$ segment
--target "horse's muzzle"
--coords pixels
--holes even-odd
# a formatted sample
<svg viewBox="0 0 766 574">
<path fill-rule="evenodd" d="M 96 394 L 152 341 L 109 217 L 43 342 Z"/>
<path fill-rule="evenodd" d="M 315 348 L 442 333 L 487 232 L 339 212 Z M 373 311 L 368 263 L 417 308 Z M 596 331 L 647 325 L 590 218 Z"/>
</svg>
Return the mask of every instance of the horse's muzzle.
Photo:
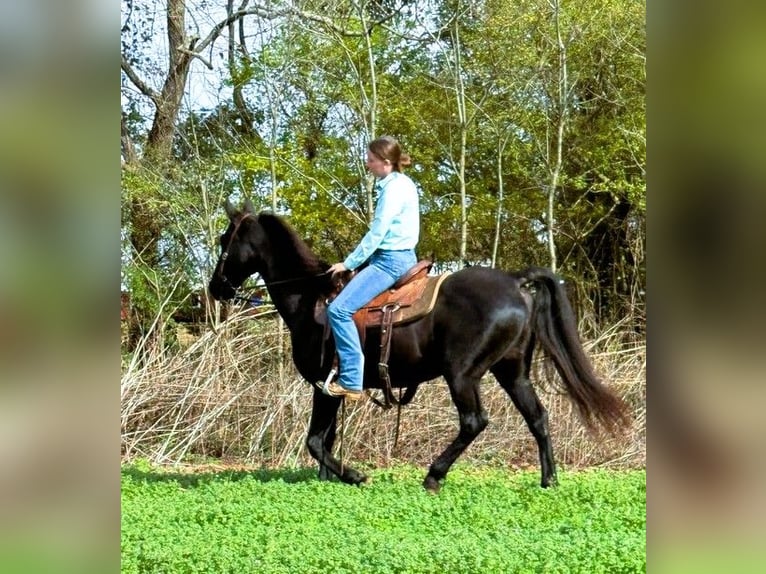
<svg viewBox="0 0 766 574">
<path fill-rule="evenodd" d="M 219 301 L 226 300 L 230 300 L 234 298 L 236 294 L 236 290 L 230 282 L 219 276 L 215 275 L 209 282 L 208 290 L 210 294 L 214 299 Z"/>
</svg>

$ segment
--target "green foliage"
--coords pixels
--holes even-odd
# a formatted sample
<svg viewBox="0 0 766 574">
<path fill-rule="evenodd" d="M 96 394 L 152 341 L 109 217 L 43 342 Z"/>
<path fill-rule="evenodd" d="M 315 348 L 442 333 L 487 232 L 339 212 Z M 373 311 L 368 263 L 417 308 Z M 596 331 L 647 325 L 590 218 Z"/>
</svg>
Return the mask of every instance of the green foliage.
<svg viewBox="0 0 766 574">
<path fill-rule="evenodd" d="M 645 572 L 646 480 L 645 471 L 561 473 L 559 488 L 540 489 L 537 472 L 511 474 L 499 468 L 473 468 L 459 464 L 454 468 L 439 495 L 427 494 L 421 486 L 422 470 L 404 466 L 371 472 L 372 484 L 357 488 L 334 482 L 317 482 L 313 469 L 187 474 L 175 474 L 142 466 L 122 469 L 122 572 L 256 572 L 269 573 L 350 572 L 469 573 L 544 572 L 622 573 Z"/>
<path fill-rule="evenodd" d="M 272 208 L 290 216 L 292 224 L 322 258 L 334 262 L 346 256 L 366 230 L 371 202 L 362 157 L 368 140 L 383 133 L 396 136 L 415 161 L 409 173 L 421 188 L 422 230 L 418 255 L 455 263 L 460 252 L 461 202 L 458 172 L 462 128 L 466 127 L 467 263 L 487 262 L 491 257 L 498 213 L 501 221 L 497 265 L 507 268 L 550 264 L 542 232 L 546 226 L 547 193 L 555 150 L 560 61 L 551 3 L 543 0 L 489 1 L 477 3 L 446 2 L 427 5 L 428 14 L 413 19 L 411 2 L 369 4 L 366 24 L 350 5 L 310 2 L 301 4 L 349 33 L 341 34 L 321 22 L 296 16 L 268 18 L 268 27 L 248 20 L 248 50 L 235 50 L 235 61 L 221 65 L 220 91 L 213 109 L 191 109 L 178 119 L 172 165 L 129 173 L 123 178 L 123 234 L 146 234 L 146 261 L 156 274 L 172 269 L 187 276 L 185 285 L 198 287 L 206 282 L 216 253 L 215 236 L 223 230 L 222 200 L 250 198 L 259 209 Z M 561 3 L 560 26 L 566 49 L 568 75 L 562 169 L 554 201 L 554 232 L 560 271 L 579 280 L 583 300 L 597 306 L 603 323 L 630 313 L 634 295 L 644 289 L 643 244 L 645 213 L 645 3 L 632 0 L 579 0 Z M 124 110 L 134 142 L 141 143 L 139 107 L 128 105 Z M 466 126 L 460 126 L 456 105 L 457 77 L 464 88 Z M 387 14 L 385 26 L 373 25 L 365 36 L 357 33 L 378 14 Z M 232 85 L 242 89 L 243 101 L 225 97 Z M 147 66 L 147 77 L 160 74 L 161 66 Z M 453 50 L 459 36 L 460 70 Z"/>
</svg>

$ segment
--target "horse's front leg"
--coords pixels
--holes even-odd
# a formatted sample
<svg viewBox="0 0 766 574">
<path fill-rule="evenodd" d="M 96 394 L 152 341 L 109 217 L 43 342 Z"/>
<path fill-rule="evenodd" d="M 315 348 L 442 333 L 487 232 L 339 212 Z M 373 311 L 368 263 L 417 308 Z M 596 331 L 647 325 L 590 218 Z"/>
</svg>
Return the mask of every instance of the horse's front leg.
<svg viewBox="0 0 766 574">
<path fill-rule="evenodd" d="M 328 479 L 334 474 L 343 482 L 350 484 L 359 484 L 367 481 L 367 477 L 363 474 L 346 465 L 341 466 L 340 462 L 332 455 L 331 451 L 335 440 L 337 416 L 337 412 L 340 405 L 340 399 L 325 395 L 315 387 L 313 397 L 312 412 L 306 444 L 310 454 L 319 462 L 319 479 Z"/>
<path fill-rule="evenodd" d="M 337 410 L 336 415 L 332 417 L 327 429 L 324 431 L 323 445 L 326 452 L 332 453 L 336 437 L 337 421 Z M 318 476 L 319 480 L 330 480 L 334 475 L 327 465 L 320 461 L 319 464 L 319 471 Z"/>
</svg>

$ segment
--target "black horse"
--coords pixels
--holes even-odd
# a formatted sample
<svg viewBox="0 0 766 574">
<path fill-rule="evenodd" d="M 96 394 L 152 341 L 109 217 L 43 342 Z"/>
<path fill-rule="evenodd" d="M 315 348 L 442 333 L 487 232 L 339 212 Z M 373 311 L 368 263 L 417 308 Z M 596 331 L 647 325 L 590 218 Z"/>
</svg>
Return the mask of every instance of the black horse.
<svg viewBox="0 0 766 574">
<path fill-rule="evenodd" d="M 478 390 L 482 376 L 490 370 L 523 416 L 539 447 L 543 488 L 556 483 L 556 473 L 546 411 L 529 381 L 530 367 L 537 342 L 554 364 L 568 393 L 587 426 L 615 431 L 626 424 L 624 403 L 599 382 L 582 347 L 571 307 L 559 279 L 548 269 L 532 268 L 512 273 L 481 267 L 468 267 L 445 278 L 434 309 L 425 317 L 394 329 L 389 362 L 392 386 L 413 392 L 420 383 L 444 376 L 459 414 L 459 434 L 430 466 L 423 487 L 436 492 L 453 463 L 489 423 Z M 249 200 L 240 211 L 225 203 L 230 224 L 220 239 L 221 253 L 209 286 L 210 295 L 219 300 L 232 299 L 245 279 L 256 272 L 263 278 L 273 301 L 291 333 L 293 360 L 300 374 L 309 382 L 323 381 L 331 370 L 334 347 L 332 337 L 325 340 L 323 327 L 314 320 L 315 303 L 335 288 L 327 272 L 328 268 L 285 221 L 272 213 L 255 214 Z M 332 455 L 340 399 L 327 396 L 315 387 L 307 445 L 312 456 L 320 463 L 320 479 L 335 474 L 345 483 L 358 484 L 367 480 L 363 474 L 343 464 Z M 381 388 L 377 372 L 381 332 L 372 330 L 365 339 L 365 388 Z"/>
</svg>

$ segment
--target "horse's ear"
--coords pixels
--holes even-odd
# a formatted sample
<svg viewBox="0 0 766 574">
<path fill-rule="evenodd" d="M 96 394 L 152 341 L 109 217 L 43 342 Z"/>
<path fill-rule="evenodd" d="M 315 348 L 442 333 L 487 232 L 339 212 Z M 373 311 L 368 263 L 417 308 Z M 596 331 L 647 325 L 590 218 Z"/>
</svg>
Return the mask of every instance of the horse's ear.
<svg viewBox="0 0 766 574">
<path fill-rule="evenodd" d="M 253 214 L 255 214 L 255 209 L 252 202 L 249 198 L 247 198 L 244 203 L 244 213 Z"/>
<path fill-rule="evenodd" d="M 224 205 L 224 207 L 226 212 L 230 220 L 233 220 L 237 214 L 237 210 L 236 209 L 227 198 Z"/>
</svg>

